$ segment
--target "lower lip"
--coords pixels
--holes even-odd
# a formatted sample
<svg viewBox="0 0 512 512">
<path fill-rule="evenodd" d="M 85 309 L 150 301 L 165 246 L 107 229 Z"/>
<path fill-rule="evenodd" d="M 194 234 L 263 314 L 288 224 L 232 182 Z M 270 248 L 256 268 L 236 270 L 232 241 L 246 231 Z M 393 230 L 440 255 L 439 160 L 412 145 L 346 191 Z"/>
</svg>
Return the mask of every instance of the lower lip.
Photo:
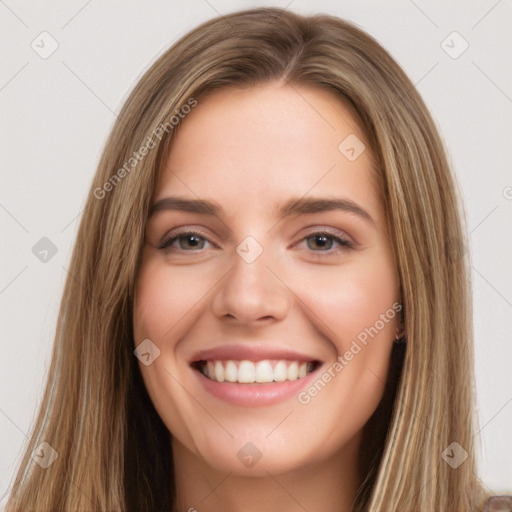
<svg viewBox="0 0 512 512">
<path fill-rule="evenodd" d="M 207 378 L 200 370 L 194 369 L 201 383 L 207 391 L 216 397 L 224 401 L 233 405 L 245 407 L 254 407 L 270 405 L 281 402 L 297 395 L 305 387 L 311 383 L 320 368 L 316 368 L 314 371 L 301 378 L 294 381 L 289 381 L 266 383 L 254 383 L 246 384 L 226 382 L 220 382 Z"/>
</svg>

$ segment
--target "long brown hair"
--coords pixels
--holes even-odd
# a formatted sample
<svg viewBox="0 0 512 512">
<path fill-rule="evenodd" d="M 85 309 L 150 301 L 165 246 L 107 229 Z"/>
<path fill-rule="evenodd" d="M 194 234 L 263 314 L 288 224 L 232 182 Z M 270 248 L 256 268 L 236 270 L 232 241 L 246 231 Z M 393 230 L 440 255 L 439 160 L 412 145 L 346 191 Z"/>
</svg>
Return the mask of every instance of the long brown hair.
<svg viewBox="0 0 512 512">
<path fill-rule="evenodd" d="M 408 347 L 395 372 L 390 372 L 387 398 L 378 410 L 380 421 L 375 424 L 378 456 L 364 462 L 367 476 L 358 494 L 356 509 L 377 512 L 475 511 L 483 496 L 475 471 L 471 291 L 465 218 L 456 184 L 435 125 L 414 86 L 394 60 L 373 38 L 346 21 L 327 15 L 304 16 L 272 8 L 261 8 L 232 14 L 206 22 L 179 40 L 149 68 L 127 99 L 107 141 L 83 213 L 61 305 L 48 381 L 38 417 L 7 504 L 6 512 L 51 511 L 170 511 L 175 498 L 170 435 L 147 396 L 133 351 L 132 314 L 134 287 L 148 213 L 158 171 L 177 127 L 170 120 L 210 91 L 277 80 L 329 89 L 353 107 L 376 155 L 379 193 L 387 215 L 387 225 L 399 275 Z M 468 453 L 468 459 L 455 469 L 441 454 L 455 441 Z M 46 470 L 31 457 L 44 441 L 59 455 Z M 133 157 L 145 146 L 144 157 Z"/>
</svg>

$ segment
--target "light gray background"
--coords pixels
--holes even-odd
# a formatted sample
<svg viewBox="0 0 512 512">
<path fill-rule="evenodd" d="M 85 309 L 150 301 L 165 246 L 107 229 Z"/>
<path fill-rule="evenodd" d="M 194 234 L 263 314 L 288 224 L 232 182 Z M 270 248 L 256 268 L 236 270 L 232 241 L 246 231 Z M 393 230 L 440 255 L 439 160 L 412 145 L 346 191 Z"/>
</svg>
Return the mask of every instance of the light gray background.
<svg viewBox="0 0 512 512">
<path fill-rule="evenodd" d="M 48 368 L 59 303 L 80 216 L 105 139 L 126 96 L 149 65 L 173 42 L 201 22 L 219 14 L 254 6 L 273 5 L 303 13 L 327 12 L 347 18 L 372 34 L 401 64 L 426 101 L 447 144 L 465 201 L 471 235 L 475 317 L 477 394 L 480 431 L 475 440 L 482 445 L 480 475 L 491 491 L 512 491 L 512 408 L 510 319 L 512 311 L 511 243 L 512 197 L 511 149 L 512 89 L 511 54 L 512 0 L 458 1 L 318 1 L 290 0 L 270 2 L 221 0 L 161 1 L 85 1 L 47 2 L 0 0 L 0 103 L 1 155 L 0 219 L 2 238 L 0 269 L 0 312 L 2 319 L 0 374 L 0 496 L 8 491 L 31 430 Z M 42 237 L 49 237 L 59 251 L 45 262 L 40 261 L 31 250 Z M 30 44 L 42 46 L 40 33 L 46 31 L 59 43 L 55 53 L 43 60 Z M 470 45 L 457 59 L 447 54 L 461 51 L 463 41 L 449 34 L 456 30 Z"/>
</svg>

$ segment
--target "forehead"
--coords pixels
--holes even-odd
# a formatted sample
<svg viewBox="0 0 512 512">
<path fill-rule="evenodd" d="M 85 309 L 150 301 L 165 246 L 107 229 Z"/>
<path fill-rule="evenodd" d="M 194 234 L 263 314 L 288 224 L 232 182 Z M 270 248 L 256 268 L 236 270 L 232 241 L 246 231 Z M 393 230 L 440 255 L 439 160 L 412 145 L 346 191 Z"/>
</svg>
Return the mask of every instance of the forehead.
<svg viewBox="0 0 512 512">
<path fill-rule="evenodd" d="M 375 217 L 379 217 L 373 153 L 352 109 L 333 92 L 317 87 L 273 83 L 236 89 L 222 90 L 198 99 L 198 105 L 181 122 L 160 172 L 154 196 L 156 201 L 170 194 L 203 198 L 210 197 L 232 209 L 249 208 L 267 210 L 292 197 L 308 195 L 342 195 L 365 205 Z"/>
</svg>

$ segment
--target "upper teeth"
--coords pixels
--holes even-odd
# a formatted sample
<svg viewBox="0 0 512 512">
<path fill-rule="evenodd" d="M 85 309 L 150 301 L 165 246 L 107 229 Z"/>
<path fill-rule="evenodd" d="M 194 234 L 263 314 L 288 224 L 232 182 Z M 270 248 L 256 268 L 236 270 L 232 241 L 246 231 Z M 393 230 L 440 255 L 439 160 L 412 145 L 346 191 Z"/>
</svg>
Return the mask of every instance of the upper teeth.
<svg viewBox="0 0 512 512">
<path fill-rule="evenodd" d="M 246 360 L 238 361 L 229 360 L 225 361 L 207 361 L 201 365 L 201 370 L 204 375 L 211 379 L 219 382 L 258 383 L 269 383 L 274 381 L 281 382 L 288 380 L 294 381 L 304 376 L 313 369 L 313 364 L 305 362 L 280 360 L 276 361 L 264 360 L 254 362 Z"/>
</svg>

